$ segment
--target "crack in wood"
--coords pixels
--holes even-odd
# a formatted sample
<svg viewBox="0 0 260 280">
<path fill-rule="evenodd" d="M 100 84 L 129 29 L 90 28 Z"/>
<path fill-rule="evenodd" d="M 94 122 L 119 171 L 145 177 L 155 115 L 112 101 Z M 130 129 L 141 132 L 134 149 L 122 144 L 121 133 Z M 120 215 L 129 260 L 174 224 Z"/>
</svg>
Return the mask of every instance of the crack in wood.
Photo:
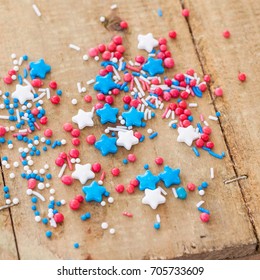
<svg viewBox="0 0 260 280">
<path fill-rule="evenodd" d="M 244 203 L 246 208 L 247 212 L 253 231 L 255 237 L 257 242 L 255 251 L 259 251 L 258 250 L 260 243 L 257 233 L 255 222 L 249 206 L 246 199 L 246 196 L 242 187 L 239 181 L 241 179 L 239 179 L 235 181 L 237 181 L 241 194 Z M 195 52 L 199 62 L 203 75 L 207 75 L 203 64 L 202 62 L 203 60 L 203 56 L 204 55 L 200 54 L 198 46 L 196 42 L 192 28 L 188 17 L 185 17 L 189 32 L 190 33 Z M 236 178 L 240 178 L 237 171 L 235 161 L 230 148 L 228 142 L 225 131 L 222 124 L 220 118 L 219 120 L 219 124 L 224 140 L 225 144 L 227 148 L 228 154 L 232 163 L 232 167 L 234 171 L 235 175 Z M 207 86 L 209 93 L 215 112 L 218 112 L 217 107 L 213 93 L 210 87 L 211 86 Z M 186 9 L 185 5 L 184 0 L 179 0 L 182 9 Z M 248 178 L 244 178 L 242 179 L 246 179 Z"/>
</svg>

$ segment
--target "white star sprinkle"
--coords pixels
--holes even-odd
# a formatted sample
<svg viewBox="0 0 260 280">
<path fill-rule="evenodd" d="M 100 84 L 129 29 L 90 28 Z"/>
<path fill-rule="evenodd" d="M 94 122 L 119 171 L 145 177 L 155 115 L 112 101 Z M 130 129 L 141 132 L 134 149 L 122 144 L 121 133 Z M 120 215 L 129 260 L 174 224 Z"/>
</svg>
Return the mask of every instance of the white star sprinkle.
<svg viewBox="0 0 260 280">
<path fill-rule="evenodd" d="M 138 35 L 138 49 L 143 49 L 147 51 L 149 54 L 153 49 L 153 48 L 158 46 L 158 40 L 154 39 L 154 38 L 152 34 L 153 33 L 149 33 L 145 35 Z"/>
<path fill-rule="evenodd" d="M 145 195 L 142 200 L 143 205 L 144 204 L 148 204 L 153 209 L 155 209 L 159 206 L 157 205 L 164 204 L 166 202 L 166 198 L 160 193 L 162 192 L 160 187 L 157 188 L 153 190 L 149 189 L 145 189 Z"/>
<path fill-rule="evenodd" d="M 30 100 L 33 100 L 34 98 L 34 94 L 31 92 L 32 88 L 30 85 L 24 86 L 18 84 L 17 86 L 16 84 L 16 89 L 12 94 L 12 98 L 17 98 L 22 106 L 26 101 Z"/>
<path fill-rule="evenodd" d="M 92 121 L 93 116 L 93 112 L 86 112 L 81 109 L 79 109 L 78 112 L 78 114 L 72 117 L 72 120 L 73 122 L 78 124 L 79 129 L 82 129 L 88 126 L 92 127 L 94 124 L 93 119 Z"/>
<path fill-rule="evenodd" d="M 85 184 L 89 179 L 93 179 L 95 177 L 95 173 L 91 171 L 91 163 L 90 165 L 89 163 L 84 165 L 78 164 L 75 165 L 75 170 L 72 174 L 72 177 L 79 180 L 81 184 Z"/>
<path fill-rule="evenodd" d="M 189 146 L 191 146 L 194 140 L 198 139 L 200 136 L 200 135 L 197 130 L 198 129 L 193 128 L 193 126 L 191 125 L 185 128 L 183 127 L 179 127 L 178 130 L 179 135 L 177 139 L 177 142 L 183 142 L 187 144 Z"/>
<path fill-rule="evenodd" d="M 118 134 L 119 137 L 116 143 L 118 147 L 119 146 L 122 146 L 126 148 L 128 150 L 130 150 L 132 146 L 139 143 L 139 139 L 133 135 L 133 130 L 130 130 L 125 132 L 123 131 L 119 131 Z"/>
</svg>

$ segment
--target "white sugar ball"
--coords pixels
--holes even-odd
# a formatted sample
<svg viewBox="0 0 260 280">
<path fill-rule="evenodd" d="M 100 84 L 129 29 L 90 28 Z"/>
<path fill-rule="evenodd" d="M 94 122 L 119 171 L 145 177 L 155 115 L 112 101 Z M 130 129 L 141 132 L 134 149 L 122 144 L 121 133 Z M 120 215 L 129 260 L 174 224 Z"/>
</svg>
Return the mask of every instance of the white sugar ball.
<svg viewBox="0 0 260 280">
<path fill-rule="evenodd" d="M 76 163 L 80 163 L 81 162 L 80 158 L 76 158 Z"/>
<path fill-rule="evenodd" d="M 29 166 L 32 166 L 34 164 L 33 160 L 29 160 L 28 163 Z"/>
<path fill-rule="evenodd" d="M 14 53 L 12 53 L 11 56 L 12 59 L 15 59 L 16 58 L 16 54 Z"/>
<path fill-rule="evenodd" d="M 28 103 L 27 106 L 27 108 L 31 108 L 32 107 L 32 103 Z"/>
<path fill-rule="evenodd" d="M 100 205 L 101 203 L 101 206 L 105 206 L 106 204 L 106 202 L 105 201 L 101 201 Z"/>
<path fill-rule="evenodd" d="M 23 167 L 24 171 L 27 171 L 31 168 L 27 165 Z"/>
<path fill-rule="evenodd" d="M 48 170 L 49 169 L 49 165 L 47 164 L 45 164 L 44 167 L 44 169 Z"/>
<path fill-rule="evenodd" d="M 66 203 L 67 202 L 63 199 L 60 201 L 62 205 L 65 205 Z"/>
<path fill-rule="evenodd" d="M 109 230 L 110 234 L 115 234 L 115 230 L 116 229 L 112 228 Z"/>
<path fill-rule="evenodd" d="M 3 166 L 5 166 L 9 163 L 5 160 L 3 160 L 2 163 Z"/>
<path fill-rule="evenodd" d="M 27 156 L 26 159 L 27 161 L 31 160 L 31 156 Z"/>
<path fill-rule="evenodd" d="M 102 23 L 106 21 L 104 20 L 106 20 L 104 16 L 101 16 L 99 19 L 101 23 L 102 21 Z"/>
<path fill-rule="evenodd" d="M 199 194 L 200 196 L 204 196 L 205 195 L 205 191 L 203 190 L 199 190 Z"/>
<path fill-rule="evenodd" d="M 32 174 L 32 170 L 27 170 L 26 173 L 29 174 L 27 175 Z"/>
<path fill-rule="evenodd" d="M 119 122 L 123 125 L 125 124 L 125 120 L 123 119 Z"/>
<path fill-rule="evenodd" d="M 16 75 L 12 75 L 11 78 L 12 80 L 16 80 L 17 78 L 17 76 Z"/>
<path fill-rule="evenodd" d="M 113 197 L 109 197 L 108 200 L 109 203 L 113 203 L 114 202 L 114 198 Z"/>
<path fill-rule="evenodd" d="M 19 153 L 22 153 L 23 152 L 23 148 L 21 147 L 19 147 L 18 150 Z"/>
<path fill-rule="evenodd" d="M 8 162 L 5 166 L 6 169 L 10 169 L 10 164 Z"/>
<path fill-rule="evenodd" d="M 102 230 L 103 229 L 107 229 L 108 227 L 108 223 L 107 222 L 103 222 L 101 225 Z"/>
<path fill-rule="evenodd" d="M 51 218 L 53 218 L 54 214 L 52 213 L 48 213 L 48 217 Z"/>
<path fill-rule="evenodd" d="M 9 205 L 11 204 L 11 200 L 10 199 L 6 199 L 6 204 Z"/>
<path fill-rule="evenodd" d="M 96 56 L 94 57 L 95 61 L 99 61 L 99 56 Z"/>
<path fill-rule="evenodd" d="M 105 129 L 105 133 L 107 134 L 111 131 L 108 129 L 109 128 Z"/>
<path fill-rule="evenodd" d="M 86 55 L 83 55 L 83 60 L 86 61 L 89 59 L 88 55 L 84 54 Z"/>
<path fill-rule="evenodd" d="M 28 149 L 29 147 L 31 149 L 33 146 L 32 142 L 31 144 L 30 142 L 28 145 Z"/>
<path fill-rule="evenodd" d="M 34 144 L 37 145 L 39 145 L 39 140 L 34 140 Z"/>
<path fill-rule="evenodd" d="M 43 143 L 47 140 L 46 139 L 45 137 L 41 137 L 40 141 Z"/>
<path fill-rule="evenodd" d="M 41 182 L 40 184 L 39 182 L 37 186 L 39 190 L 43 190 L 45 187 L 44 183 Z"/>
<path fill-rule="evenodd" d="M 62 139 L 61 142 L 62 145 L 64 145 L 68 142 L 64 139 Z"/>
<path fill-rule="evenodd" d="M 50 194 L 53 194 L 51 195 L 55 194 L 55 189 L 50 189 Z"/>
<path fill-rule="evenodd" d="M 9 177 L 11 178 L 9 179 L 14 179 L 15 178 L 15 174 L 14 173 L 10 173 Z"/>
<path fill-rule="evenodd" d="M 26 192 L 27 195 L 32 195 L 32 191 L 33 193 L 32 189 L 27 189 Z"/>
<path fill-rule="evenodd" d="M 50 183 L 46 183 L 45 187 L 46 185 L 46 188 L 48 188 L 50 187 Z"/>
<path fill-rule="evenodd" d="M 10 131 L 14 131 L 15 129 L 15 127 L 14 126 L 10 126 Z"/>
<path fill-rule="evenodd" d="M 11 144 L 8 144 L 8 148 L 11 149 L 13 149 L 13 144 L 9 143 Z"/>
<path fill-rule="evenodd" d="M 38 174 L 38 170 L 33 170 L 34 175 L 35 174 Z"/>
<path fill-rule="evenodd" d="M 115 63 L 119 62 L 117 61 L 119 60 L 115 57 L 113 57 L 111 61 Z"/>
<path fill-rule="evenodd" d="M 29 151 L 29 148 L 25 148 L 22 150 L 26 153 L 30 152 Z"/>
<path fill-rule="evenodd" d="M 103 181 L 101 180 L 99 180 L 98 183 L 99 185 L 103 185 Z"/>
<path fill-rule="evenodd" d="M 72 99 L 71 102 L 74 106 L 75 105 L 78 103 L 77 99 Z"/>
<path fill-rule="evenodd" d="M 50 201 L 54 201 L 56 199 L 52 196 L 50 196 L 49 199 Z"/>
<path fill-rule="evenodd" d="M 18 198 L 14 198 L 13 200 L 13 204 L 15 204 L 15 205 L 19 204 L 19 199 Z"/>
<path fill-rule="evenodd" d="M 13 67 L 13 71 L 14 70 L 17 72 L 19 69 L 19 65 L 18 67 L 17 65 Z"/>
<path fill-rule="evenodd" d="M 72 162 L 73 164 L 77 161 L 76 160 L 75 158 L 71 158 L 70 162 L 71 160 L 71 164 Z"/>
<path fill-rule="evenodd" d="M 154 131 L 150 128 L 148 130 L 147 128 L 147 133 L 150 134 Z"/>
<path fill-rule="evenodd" d="M 15 161 L 13 164 L 13 166 L 17 168 L 19 166 L 19 162 Z"/>
<path fill-rule="evenodd" d="M 86 91 L 86 87 L 82 87 L 81 90 L 84 94 Z"/>
<path fill-rule="evenodd" d="M 41 221 L 41 217 L 39 216 L 35 216 L 35 220 L 36 222 L 40 222 Z"/>
<path fill-rule="evenodd" d="M 43 175 L 44 173 L 45 175 L 45 169 L 41 169 L 40 168 L 39 173 Z"/>
</svg>

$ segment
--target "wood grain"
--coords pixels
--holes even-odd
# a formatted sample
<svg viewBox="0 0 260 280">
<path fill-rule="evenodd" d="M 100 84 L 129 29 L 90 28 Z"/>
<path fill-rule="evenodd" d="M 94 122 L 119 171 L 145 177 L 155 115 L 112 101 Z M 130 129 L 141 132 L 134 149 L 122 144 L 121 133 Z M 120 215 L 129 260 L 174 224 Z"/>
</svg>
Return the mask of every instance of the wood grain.
<svg viewBox="0 0 260 280">
<path fill-rule="evenodd" d="M 64 225 L 58 227 L 54 232 L 51 241 L 45 237 L 46 226 L 35 223 L 30 198 L 25 194 L 26 182 L 21 180 L 18 174 L 12 182 L 6 173 L 6 180 L 23 203 L 12 210 L 19 251 L 21 259 L 158 259 L 189 258 L 214 258 L 239 257 L 254 253 L 257 243 L 240 190 L 238 183 L 233 183 L 227 186 L 222 183 L 224 179 L 235 176 L 231 160 L 228 155 L 219 124 L 215 122 L 210 123 L 214 132 L 212 136 L 215 143 L 217 152 L 225 151 L 227 155 L 222 161 L 216 159 L 201 151 L 201 158 L 196 158 L 188 146 L 176 142 L 177 132 L 168 128 L 168 123 L 161 120 L 159 111 L 156 119 L 146 125 L 159 132 L 159 136 L 152 141 L 147 138 L 144 143 L 133 148 L 132 152 L 139 156 L 136 163 L 123 166 L 122 161 L 128 154 L 123 148 L 114 156 L 103 157 L 92 147 L 86 146 L 84 142 L 87 135 L 93 132 L 98 138 L 104 129 L 95 116 L 95 127 L 82 130 L 81 140 L 84 144 L 80 146 L 82 163 L 99 161 L 107 174 L 105 185 L 115 199 L 115 203 L 104 207 L 91 203 L 82 205 L 80 211 L 72 212 L 67 205 L 60 209 L 65 216 Z M 79 107 L 89 111 L 92 107 L 86 104 L 77 92 L 76 83 L 80 81 L 84 82 L 95 77 L 99 67 L 95 61 L 83 62 L 82 57 L 89 47 L 95 46 L 102 41 L 107 44 L 115 33 L 106 29 L 99 22 L 100 15 L 109 15 L 112 1 L 86 1 L 76 4 L 71 1 L 36 1 L 43 17 L 38 18 L 31 8 L 31 1 L 24 1 L 24 5 L 14 5 L 14 1 L 5 1 L 0 3 L 1 14 L 0 23 L 3 28 L 3 38 L 4 44 L 0 45 L 1 53 L 5 54 L 0 62 L 1 74 L 8 70 L 10 65 L 9 53 L 15 52 L 18 56 L 27 53 L 33 61 L 43 56 L 52 67 L 52 74 L 47 78 L 57 80 L 64 92 L 61 105 L 56 107 L 48 103 L 49 127 L 54 129 L 54 139 L 70 138 L 61 128 L 62 124 L 76 114 Z M 137 34 L 152 32 L 156 38 L 167 35 L 169 30 L 176 29 L 178 33 L 178 40 L 168 42 L 176 63 L 175 71 L 169 71 L 165 74 L 171 76 L 176 72 L 185 71 L 192 66 L 201 77 L 202 72 L 186 21 L 181 15 L 181 5 L 177 0 L 172 3 L 161 1 L 133 1 L 129 2 L 117 1 L 119 9 L 110 15 L 112 19 L 117 15 L 129 23 L 129 29 L 123 36 L 127 51 L 126 59 L 133 58 L 137 53 Z M 202 224 L 195 204 L 202 199 L 193 192 L 185 202 L 176 200 L 168 189 L 167 203 L 161 206 L 155 211 L 141 204 L 143 193 L 137 190 L 133 195 L 115 193 L 114 186 L 119 183 L 127 185 L 132 178 L 144 172 L 143 165 L 147 162 L 154 173 L 159 173 L 162 169 L 154 165 L 154 160 L 157 155 L 163 156 L 167 165 L 181 168 L 181 179 L 184 186 L 191 181 L 198 185 L 203 181 L 209 181 L 209 168 L 214 166 L 216 178 L 210 182 L 205 199 L 205 206 L 212 212 L 210 224 Z M 35 159 L 35 168 L 41 168 L 48 161 L 53 177 L 51 184 L 56 190 L 55 198 L 69 200 L 82 191 L 78 182 L 71 187 L 63 186 L 57 177 L 59 170 L 54 164 L 55 158 L 62 149 L 58 148 Z M 207 115 L 214 114 L 214 109 L 209 95 L 205 94 L 202 100 L 196 100 L 200 106 L 194 112 L 194 116 L 197 121 L 200 113 Z M 103 231 L 99 226 L 104 220 L 117 230 L 115 235 L 110 235 L 108 231 Z M 17 148 L 22 144 L 16 143 L 13 151 L 2 148 L 2 155 L 8 153 L 12 159 L 17 157 Z M 113 165 L 122 169 L 120 178 L 112 178 L 109 171 Z M 155 231 L 153 225 L 157 212 L 161 217 L 161 231 Z M 46 216 L 48 202 L 36 204 L 42 216 Z M 80 215 L 89 210 L 93 217 L 84 223 L 80 219 Z M 83 48 L 79 53 L 68 48 L 71 42 Z M 132 219 L 121 216 L 123 211 L 132 211 L 134 215 Z M 10 17 L 15 28 L 10 32 L 6 22 Z M 78 98 L 78 106 L 71 106 L 71 98 Z M 163 10 L 163 17 L 159 18 L 156 11 L 159 7 Z M 78 250 L 73 249 L 74 241 L 81 245 Z M 94 97 L 95 93 L 90 86 L 87 92 Z M 48 190 L 41 192 L 48 199 Z M 66 148 L 68 152 L 72 145 L 68 144 Z M 140 131 L 147 135 L 146 128 Z M 121 104 L 118 97 L 116 104 Z M 71 173 L 66 169 L 66 175 Z"/>
<path fill-rule="evenodd" d="M 3 259 L 7 260 L 12 259 L 16 259 L 18 258 L 17 253 L 15 242 L 14 234 L 13 232 L 10 214 L 9 209 L 5 209 L 5 210 L 0 211 L 0 260 L 4 260 Z M 5 200 L 3 196 L 2 189 L 4 185 L 2 178 L 1 166 L 0 168 L 0 185 L 1 191 L 0 202 L 0 206 L 6 205 L 5 204 Z"/>
<path fill-rule="evenodd" d="M 232 1 L 197 1 L 196 4 L 192 1 L 185 1 L 185 5 L 192 10 L 192 14 L 189 20 L 200 57 L 206 72 L 213 76 L 212 91 L 216 86 L 221 86 L 225 93 L 222 99 L 217 98 L 214 103 L 216 107 L 222 114 L 221 122 L 233 161 L 235 171 L 237 176 L 247 174 L 248 180 L 241 180 L 239 183 L 251 220 L 259 241 L 260 227 L 259 196 L 260 194 L 260 175 L 259 171 L 260 163 L 259 159 L 260 153 L 259 145 L 260 121 L 258 116 L 260 111 L 259 103 L 260 99 L 259 94 L 260 86 L 258 81 L 260 70 L 260 65 L 259 61 L 260 53 L 260 37 L 258 36 L 260 29 L 260 1 Z M 244 72 L 247 76 L 247 82 L 241 83 L 237 77 L 239 72 Z M 229 40 L 224 39 L 221 34 L 224 29 L 230 30 L 231 36 Z"/>
</svg>

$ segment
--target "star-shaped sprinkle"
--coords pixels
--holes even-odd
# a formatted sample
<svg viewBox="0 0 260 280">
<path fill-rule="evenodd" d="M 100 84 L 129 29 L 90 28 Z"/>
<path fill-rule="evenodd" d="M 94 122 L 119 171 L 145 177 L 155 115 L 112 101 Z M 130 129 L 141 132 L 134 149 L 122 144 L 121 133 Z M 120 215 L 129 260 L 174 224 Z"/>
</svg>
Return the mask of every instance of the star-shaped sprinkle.
<svg viewBox="0 0 260 280">
<path fill-rule="evenodd" d="M 145 195 L 142 200 L 143 205 L 144 204 L 149 204 L 152 209 L 156 209 L 158 206 L 158 205 L 162 204 L 166 202 L 166 198 L 161 194 L 161 189 L 159 188 L 157 188 L 153 190 L 147 189 L 145 189 Z"/>
<path fill-rule="evenodd" d="M 35 79 L 37 77 L 44 79 L 47 73 L 51 71 L 51 66 L 45 63 L 45 62 L 42 58 L 35 62 L 30 62 L 29 66 L 30 68 L 30 75 L 32 79 Z"/>
<path fill-rule="evenodd" d="M 72 177 L 79 180 L 81 184 L 85 184 L 89 179 L 93 179 L 95 177 L 95 173 L 91 171 L 91 163 L 90 165 L 89 163 L 84 165 L 78 164 L 75 165 L 75 170 L 72 174 Z"/>
<path fill-rule="evenodd" d="M 151 171 L 149 170 L 147 170 L 144 175 L 139 175 L 135 178 L 139 181 L 139 189 L 142 191 L 146 189 L 149 189 L 154 190 L 156 187 L 156 185 L 160 180 L 158 176 L 153 175 Z"/>
<path fill-rule="evenodd" d="M 113 137 L 109 137 L 104 134 L 102 134 L 101 138 L 95 143 L 95 147 L 100 151 L 103 156 L 105 156 L 110 153 L 114 154 L 115 153 L 116 153 L 118 149 L 116 145 L 117 138 Z"/>
<path fill-rule="evenodd" d="M 73 122 L 78 124 L 79 129 L 82 129 L 86 127 L 86 126 L 90 126 L 90 127 L 94 125 L 94 123 L 92 119 L 93 117 L 93 112 L 86 112 L 81 109 L 79 109 L 78 112 L 78 114 L 72 117 L 72 120 Z"/>
<path fill-rule="evenodd" d="M 200 136 L 200 135 L 196 129 L 191 125 L 187 127 L 179 127 L 178 130 L 179 135 L 177 139 L 177 142 L 183 142 L 187 144 L 189 146 L 191 146 L 194 140 L 198 139 Z"/>
<path fill-rule="evenodd" d="M 153 33 L 149 33 L 145 35 L 138 35 L 138 49 L 143 49 L 147 51 L 149 54 L 153 49 L 153 48 L 158 46 L 158 40 L 154 39 L 154 38 L 152 34 Z"/>
<path fill-rule="evenodd" d="M 107 192 L 106 188 L 103 186 L 97 185 L 99 184 L 95 181 L 93 181 L 90 185 L 86 186 L 83 187 L 82 190 L 86 196 L 85 195 L 85 200 L 88 202 L 95 201 L 100 203 L 102 201 L 103 197 L 103 195 L 108 196 L 109 196 L 109 192 Z"/>
<path fill-rule="evenodd" d="M 140 127 L 142 124 L 142 119 L 144 118 L 144 114 L 143 112 L 139 112 L 135 107 L 131 107 L 131 108 L 128 112 L 124 112 L 123 111 L 122 116 L 126 123 L 125 123 L 127 127 L 130 126 L 135 126 Z"/>
<path fill-rule="evenodd" d="M 174 184 L 177 185 L 181 183 L 180 176 L 179 178 L 180 170 L 181 169 L 173 169 L 170 167 L 166 165 L 164 168 L 164 171 L 159 174 L 159 177 L 164 183 L 167 188 Z"/>
<path fill-rule="evenodd" d="M 163 60 L 161 59 L 154 59 L 153 57 L 149 57 L 146 63 L 143 65 L 142 69 L 147 72 L 148 72 L 150 76 L 155 76 L 155 75 L 164 73 Z"/>
<path fill-rule="evenodd" d="M 112 72 L 109 72 L 108 74 L 104 76 L 99 76 L 101 75 L 96 76 L 96 83 L 94 85 L 94 89 L 103 93 L 104 94 L 108 94 L 108 92 L 112 89 L 116 88 L 120 88 L 120 85 L 117 84 L 113 81 L 112 76 Z"/>
<path fill-rule="evenodd" d="M 15 98 L 19 100 L 20 104 L 24 104 L 25 102 L 29 100 L 33 100 L 34 99 L 34 95 L 31 91 L 32 87 L 30 85 L 24 86 L 18 84 L 16 85 L 16 89 L 12 94 L 12 98 Z"/>
<path fill-rule="evenodd" d="M 117 115 L 120 109 L 111 107 L 108 103 L 106 103 L 103 108 L 96 110 L 96 114 L 100 117 L 100 121 L 103 125 L 104 124 L 108 122 L 112 123 L 116 123 L 117 119 Z"/>
<path fill-rule="evenodd" d="M 133 130 L 130 130 L 125 132 L 123 131 L 119 131 L 118 133 L 118 137 L 119 137 L 116 143 L 118 146 L 122 146 L 126 148 L 124 149 L 130 150 L 132 146 L 139 143 L 139 139 L 138 138 L 134 136 L 134 134 Z"/>
</svg>

